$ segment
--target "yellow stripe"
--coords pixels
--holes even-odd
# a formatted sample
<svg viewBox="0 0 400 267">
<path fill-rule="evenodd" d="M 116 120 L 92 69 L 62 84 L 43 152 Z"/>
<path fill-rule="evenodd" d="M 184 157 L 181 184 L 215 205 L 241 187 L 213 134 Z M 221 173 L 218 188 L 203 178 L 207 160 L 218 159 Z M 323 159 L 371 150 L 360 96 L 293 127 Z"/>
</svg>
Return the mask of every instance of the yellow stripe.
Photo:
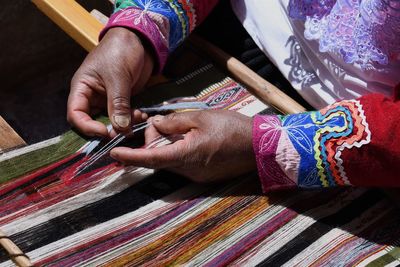
<svg viewBox="0 0 400 267">
<path fill-rule="evenodd" d="M 203 212 L 199 214 L 175 228 L 171 231 L 162 236 L 154 242 L 144 247 L 139 248 L 135 251 L 129 252 L 112 261 L 106 264 L 108 266 L 125 266 L 129 263 L 131 265 L 136 265 L 141 264 L 148 261 L 147 259 L 165 248 L 177 243 L 177 240 L 188 233 L 193 229 L 197 227 L 210 218 L 214 217 L 239 201 L 246 197 L 231 197 L 225 198 L 218 202 L 214 205 Z"/>
<path fill-rule="evenodd" d="M 209 232 L 200 239 L 193 244 L 192 249 L 189 250 L 185 249 L 183 254 L 176 258 L 171 261 L 166 262 L 166 265 L 178 265 L 183 264 L 187 262 L 194 256 L 202 251 L 208 247 L 213 243 L 217 242 L 228 237 L 233 231 L 235 231 L 242 225 L 259 214 L 266 209 L 269 205 L 267 197 L 258 197 L 250 206 L 245 208 L 236 214 L 220 225 L 215 228 L 209 230 Z M 175 257 L 172 254 L 171 257 Z"/>
</svg>

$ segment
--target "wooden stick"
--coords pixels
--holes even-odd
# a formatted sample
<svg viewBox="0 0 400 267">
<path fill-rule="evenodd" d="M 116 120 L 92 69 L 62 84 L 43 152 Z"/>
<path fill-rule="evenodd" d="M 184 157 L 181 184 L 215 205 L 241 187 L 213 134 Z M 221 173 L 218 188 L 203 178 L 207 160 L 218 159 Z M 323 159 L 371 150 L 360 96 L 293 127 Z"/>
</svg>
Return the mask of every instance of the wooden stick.
<svg viewBox="0 0 400 267">
<path fill-rule="evenodd" d="M 23 267 L 28 267 L 33 266 L 28 256 L 25 255 L 6 235 L 1 229 L 0 232 L 0 245 L 2 245 L 8 253 L 13 262 L 18 266 Z"/>
<path fill-rule="evenodd" d="M 31 0 L 35 5 L 54 22 L 84 48 L 88 51 L 90 51 L 98 44 L 98 36 L 101 30 L 104 26 L 88 12 L 78 3 L 74 0 Z"/>
<path fill-rule="evenodd" d="M 12 129 L 10 125 L 8 125 L 6 121 L 0 116 L 0 153 L 4 150 L 8 150 L 13 148 L 22 146 L 26 145 L 26 144 L 22 138 Z"/>
<path fill-rule="evenodd" d="M 272 106 L 284 114 L 289 114 L 305 112 L 307 110 L 298 103 L 275 86 L 271 84 L 238 60 L 224 52 L 219 48 L 200 37 L 192 34 L 189 40 L 190 44 L 208 55 L 220 65 L 228 71 L 233 78 L 246 86 L 248 90 L 264 102 Z"/>
<path fill-rule="evenodd" d="M 109 19 L 108 17 L 99 11 L 95 9 L 94 9 L 90 12 L 91 16 L 92 16 L 98 20 L 102 25 L 106 25 Z"/>
<path fill-rule="evenodd" d="M 55 23 L 87 51 L 89 52 L 95 48 L 98 44 L 98 37 L 101 31 L 104 27 L 104 23 L 109 19 L 98 11 L 93 11 L 93 15 L 82 7 L 79 3 L 74 0 L 31 0 L 35 5 Z M 150 86 L 168 80 L 162 75 L 153 75 L 146 86 Z"/>
</svg>

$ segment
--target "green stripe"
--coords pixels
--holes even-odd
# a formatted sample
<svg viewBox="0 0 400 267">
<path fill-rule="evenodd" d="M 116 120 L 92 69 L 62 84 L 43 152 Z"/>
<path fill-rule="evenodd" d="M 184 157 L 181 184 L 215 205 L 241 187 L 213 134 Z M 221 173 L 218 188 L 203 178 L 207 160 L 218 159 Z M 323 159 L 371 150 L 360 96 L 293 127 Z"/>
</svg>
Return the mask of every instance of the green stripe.
<svg viewBox="0 0 400 267">
<path fill-rule="evenodd" d="M 139 7 L 131 0 L 118 0 L 116 1 L 115 2 L 115 6 L 114 13 L 115 13 L 121 10 L 131 7 Z"/>
<path fill-rule="evenodd" d="M 57 143 L 44 148 L 29 152 L 4 161 L 0 162 L 0 184 L 1 184 L 18 177 L 58 161 L 74 153 L 82 147 L 88 140 L 71 130 L 62 135 L 60 142 Z M 108 119 L 104 117 L 96 119 L 104 123 L 109 123 Z"/>
<path fill-rule="evenodd" d="M 399 247 L 395 247 L 386 254 L 385 254 L 366 265 L 368 267 L 380 266 L 384 266 L 391 263 L 396 260 L 400 260 L 400 249 Z"/>
</svg>

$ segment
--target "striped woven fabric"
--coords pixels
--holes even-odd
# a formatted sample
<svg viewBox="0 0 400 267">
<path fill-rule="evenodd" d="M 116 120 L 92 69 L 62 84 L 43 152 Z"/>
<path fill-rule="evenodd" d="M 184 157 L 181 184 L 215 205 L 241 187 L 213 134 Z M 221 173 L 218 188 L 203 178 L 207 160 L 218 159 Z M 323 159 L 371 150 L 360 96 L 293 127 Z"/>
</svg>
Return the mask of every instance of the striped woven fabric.
<svg viewBox="0 0 400 267">
<path fill-rule="evenodd" d="M 381 191 L 360 188 L 332 189 L 321 191 L 294 191 L 278 192 L 262 195 L 256 173 L 239 177 L 226 184 L 202 185 L 194 184 L 171 173 L 140 168 L 123 168 L 109 158 L 104 159 L 66 186 L 63 180 L 64 174 L 70 171 L 98 149 L 100 141 L 87 142 L 72 131 L 63 136 L 31 147 L 0 155 L 0 227 L 31 259 L 36 266 L 94 266 L 101 265 L 118 266 L 203 265 L 207 266 L 238 265 L 243 266 L 266 265 L 271 266 L 346 265 L 375 266 L 400 264 L 400 212 Z M 163 101 L 171 97 L 171 85 L 176 92 L 180 88 L 186 92 L 188 85 L 204 89 L 196 98 L 207 103 L 212 107 L 230 109 L 252 116 L 258 112 L 274 112 L 248 93 L 242 86 L 222 75 L 216 75 L 213 67 L 205 67 L 200 71 L 155 91 L 165 94 Z M 6 254 L 0 254 L 0 266 L 13 266 Z M 214 82 L 205 86 L 204 78 L 213 72 Z M 136 137 L 129 145 L 140 145 L 140 137 Z"/>
</svg>

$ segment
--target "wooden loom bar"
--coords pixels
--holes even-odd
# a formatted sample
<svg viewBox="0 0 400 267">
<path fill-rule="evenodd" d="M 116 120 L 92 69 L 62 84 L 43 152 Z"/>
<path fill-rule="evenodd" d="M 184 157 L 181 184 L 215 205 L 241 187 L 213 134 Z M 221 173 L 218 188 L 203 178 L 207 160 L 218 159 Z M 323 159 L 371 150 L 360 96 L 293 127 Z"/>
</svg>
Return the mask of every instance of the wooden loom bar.
<svg viewBox="0 0 400 267">
<path fill-rule="evenodd" d="M 192 34 L 189 41 L 193 46 L 207 54 L 221 66 L 227 70 L 233 78 L 246 86 L 248 90 L 259 98 L 264 102 L 272 106 L 284 114 L 289 114 L 305 112 L 307 110 L 275 86 L 268 82 L 237 59 L 229 55 L 219 48 L 200 37 Z"/>
<path fill-rule="evenodd" d="M 28 256 L 27 256 L 9 239 L 4 232 L 0 230 L 0 243 L 8 253 L 9 254 L 12 261 L 18 266 L 22 267 L 26 267 L 33 266 Z"/>
<path fill-rule="evenodd" d="M 191 44 L 204 52 L 214 59 L 217 63 L 225 68 L 238 81 L 242 83 L 254 94 L 264 102 L 274 107 L 285 114 L 298 113 L 306 111 L 303 107 L 276 87 L 261 77 L 235 58 L 230 56 L 220 49 L 197 36 L 191 36 L 189 40 Z M 36 5 L 58 25 L 63 29 L 75 40 L 89 52 L 98 44 L 98 35 L 103 26 L 97 19 L 89 15 L 89 13 L 73 0 L 32 0 Z"/>
<path fill-rule="evenodd" d="M 85 49 L 85 50 L 90 51 L 98 44 L 98 35 L 104 26 L 78 3 L 73 0 L 32 0 L 33 3 L 45 14 L 69 35 Z"/>
<path fill-rule="evenodd" d="M 4 119 L 0 116 L 0 153 L 4 150 L 6 150 L 26 145 L 25 141 L 10 127 Z"/>
<path fill-rule="evenodd" d="M 101 31 L 104 27 L 105 20 L 108 19 L 107 17 L 96 10 L 94 10 L 90 13 L 74 0 L 32 0 L 33 3 L 45 14 L 62 29 L 87 51 L 89 52 L 95 48 L 99 44 L 98 37 Z M 147 84 L 149 86 L 168 81 L 166 77 L 162 75 L 153 75 Z M 110 0 L 111 3 L 115 2 Z"/>
</svg>

